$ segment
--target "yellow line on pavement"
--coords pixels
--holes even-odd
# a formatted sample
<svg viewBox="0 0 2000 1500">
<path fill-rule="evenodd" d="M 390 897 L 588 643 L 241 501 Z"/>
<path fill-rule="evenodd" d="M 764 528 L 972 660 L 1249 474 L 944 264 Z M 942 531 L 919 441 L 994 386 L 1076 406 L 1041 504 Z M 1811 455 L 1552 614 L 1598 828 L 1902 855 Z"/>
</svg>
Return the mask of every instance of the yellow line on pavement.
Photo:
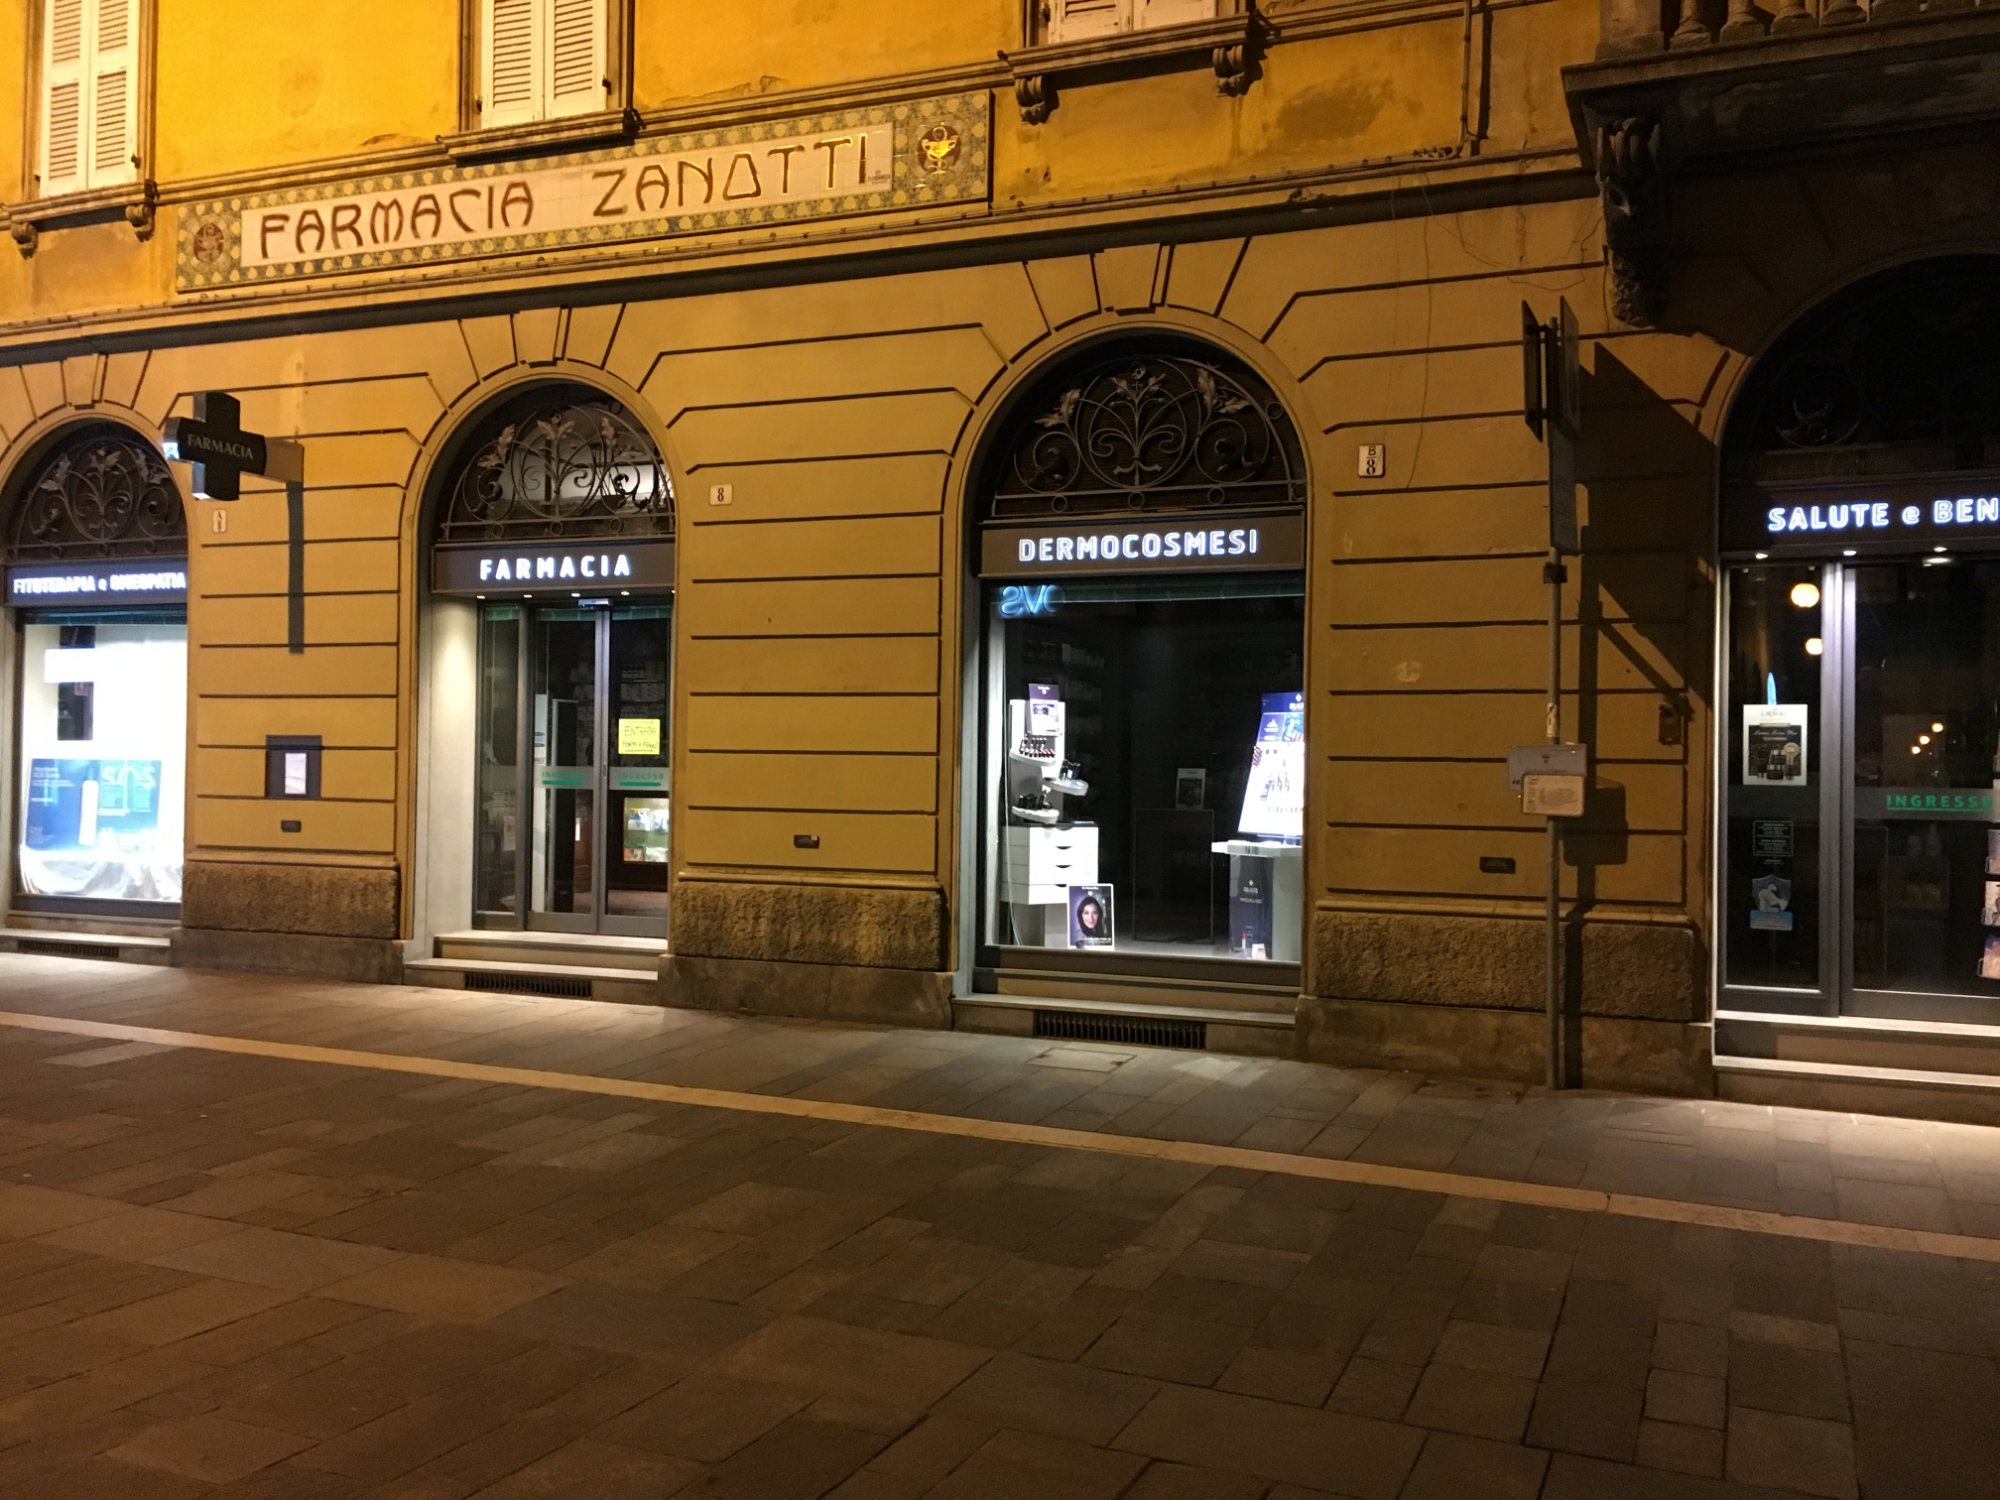
<svg viewBox="0 0 2000 1500">
<path fill-rule="evenodd" d="M 0 1012 L 0 1025 L 37 1031 L 526 1088 L 545 1089 L 748 1113 L 815 1119 L 847 1124 L 1266 1173 L 1586 1213 L 1596 1213 L 1874 1248 L 2000 1263 L 2000 1240 L 1961 1234 L 1873 1225 L 1692 1202 L 1253 1149 L 1024 1124 L 857 1104 L 256 1039 L 24 1013 Z"/>
</svg>

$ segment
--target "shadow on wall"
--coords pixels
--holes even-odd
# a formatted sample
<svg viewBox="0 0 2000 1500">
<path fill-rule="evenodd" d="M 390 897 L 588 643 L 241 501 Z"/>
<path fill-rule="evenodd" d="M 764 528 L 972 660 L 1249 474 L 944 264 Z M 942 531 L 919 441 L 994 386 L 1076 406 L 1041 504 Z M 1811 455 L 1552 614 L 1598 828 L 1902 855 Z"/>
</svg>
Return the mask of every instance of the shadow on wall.
<svg viewBox="0 0 2000 1500">
<path fill-rule="evenodd" d="M 1568 561 L 1578 658 L 1564 673 L 1579 685 L 1564 736 L 1592 746 L 1595 774 L 1585 816 L 1563 836 L 1562 858 L 1574 872 L 1576 899 L 1568 909 L 1564 935 L 1564 1002 L 1572 1073 L 1579 1067 L 1585 989 L 1593 987 L 1584 940 L 1585 923 L 1602 898 L 1602 870 L 1630 864 L 1634 834 L 1683 839 L 1699 835 L 1687 826 L 1690 723 L 1694 702 L 1689 685 L 1704 681 L 1708 585 L 1702 567 L 1715 458 L 1713 444 L 1697 428 L 1686 409 L 1664 398 L 1618 357 L 1615 344 L 1599 342 L 1586 358 L 1583 384 L 1584 432 L 1576 453 L 1579 478 L 1589 492 L 1583 556 Z M 1630 777 L 1666 768 L 1678 773 L 1677 811 L 1634 830 Z M 1686 902 L 1684 844 L 1673 859 L 1679 888 L 1662 896 Z M 1706 973 L 1706 952 L 1696 952 L 1697 973 Z"/>
</svg>

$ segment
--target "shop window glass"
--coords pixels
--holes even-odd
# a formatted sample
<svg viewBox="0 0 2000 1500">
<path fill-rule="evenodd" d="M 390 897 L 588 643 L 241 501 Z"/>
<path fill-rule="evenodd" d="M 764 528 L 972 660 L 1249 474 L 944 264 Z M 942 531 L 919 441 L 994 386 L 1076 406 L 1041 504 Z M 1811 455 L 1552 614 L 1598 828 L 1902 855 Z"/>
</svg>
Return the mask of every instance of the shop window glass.
<svg viewBox="0 0 2000 1500">
<path fill-rule="evenodd" d="M 1213 958 L 1297 961 L 1306 762 L 1303 734 L 1303 583 L 1296 573 L 1250 578 L 1133 578 L 985 585 L 985 938 L 1000 946 Z"/>
<path fill-rule="evenodd" d="M 181 897 L 186 736 L 186 629 L 182 616 L 103 621 L 89 627 L 30 618 L 23 626 L 17 879 L 25 896 L 177 903 Z"/>
</svg>

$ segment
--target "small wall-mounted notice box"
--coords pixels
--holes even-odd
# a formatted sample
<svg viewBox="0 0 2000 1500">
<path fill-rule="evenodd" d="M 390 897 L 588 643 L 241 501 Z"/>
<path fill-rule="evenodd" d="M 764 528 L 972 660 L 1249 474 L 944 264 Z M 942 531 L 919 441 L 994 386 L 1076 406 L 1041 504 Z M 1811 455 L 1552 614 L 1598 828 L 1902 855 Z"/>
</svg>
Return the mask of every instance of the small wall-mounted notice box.
<svg viewBox="0 0 2000 1500">
<path fill-rule="evenodd" d="M 265 795 L 267 799 L 312 800 L 321 798 L 322 743 L 320 736 L 290 736 L 275 735 L 266 737 L 266 778 Z"/>
<path fill-rule="evenodd" d="M 1583 815 L 1588 788 L 1588 747 L 1580 744 L 1546 744 L 1512 747 L 1508 753 L 1510 788 L 1522 798 L 1522 812 L 1533 816 L 1556 817 L 1575 817 Z"/>
</svg>

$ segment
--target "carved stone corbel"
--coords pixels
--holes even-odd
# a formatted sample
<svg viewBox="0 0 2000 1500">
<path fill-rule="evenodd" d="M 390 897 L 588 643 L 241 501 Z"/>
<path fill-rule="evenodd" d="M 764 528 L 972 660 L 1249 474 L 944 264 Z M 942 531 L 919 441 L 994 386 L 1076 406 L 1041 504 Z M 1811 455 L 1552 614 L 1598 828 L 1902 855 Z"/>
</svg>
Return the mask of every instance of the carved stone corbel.
<svg viewBox="0 0 2000 1500">
<path fill-rule="evenodd" d="M 1239 97 L 1246 93 L 1252 81 L 1253 63 L 1250 46 L 1246 41 L 1218 46 L 1214 49 L 1212 61 L 1217 78 L 1217 92 L 1222 96 Z"/>
<path fill-rule="evenodd" d="M 1653 327 L 1664 309 L 1668 291 L 1670 234 L 1670 190 L 1663 163 L 1661 121 L 1651 117 L 1629 117 L 1596 123 L 1593 132 L 1593 155 L 1603 214 L 1606 257 L 1614 315 L 1627 324 Z"/>
<path fill-rule="evenodd" d="M 1028 74 L 1015 79 L 1015 92 L 1022 119 L 1027 124 L 1039 124 L 1046 121 L 1055 106 L 1055 88 L 1046 74 Z"/>
<path fill-rule="evenodd" d="M 124 205 L 123 215 L 134 231 L 137 238 L 142 241 L 149 240 L 155 228 L 158 195 L 156 182 L 148 177 L 142 182 L 140 193 L 137 199 Z"/>
<path fill-rule="evenodd" d="M 33 220 L 9 216 L 7 220 L 7 228 L 22 257 L 30 257 L 36 252 L 39 236 L 39 227 Z"/>
</svg>

